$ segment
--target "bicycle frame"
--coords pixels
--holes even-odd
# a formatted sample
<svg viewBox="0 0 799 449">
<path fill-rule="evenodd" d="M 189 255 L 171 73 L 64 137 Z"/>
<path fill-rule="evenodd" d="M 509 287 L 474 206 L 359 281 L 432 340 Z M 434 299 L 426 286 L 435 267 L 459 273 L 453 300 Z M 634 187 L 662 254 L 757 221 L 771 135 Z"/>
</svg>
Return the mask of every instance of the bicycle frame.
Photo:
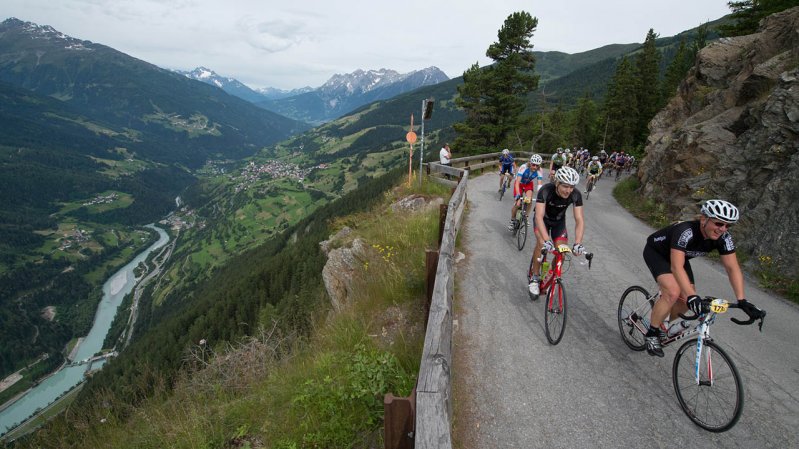
<svg viewBox="0 0 799 449">
<path fill-rule="evenodd" d="M 723 308 L 718 308 L 719 312 L 711 311 L 704 315 L 695 318 L 698 322 L 691 329 L 687 329 L 673 336 L 669 336 L 665 340 L 661 341 L 661 345 L 665 348 L 675 342 L 695 336 L 697 336 L 697 341 L 694 378 L 697 385 L 702 385 L 700 372 L 702 349 L 705 341 L 712 341 L 709 330 L 711 325 L 715 323 L 716 317 L 718 313 L 723 313 L 728 305 L 725 300 L 716 299 L 715 301 L 722 301 L 718 304 L 724 304 Z M 637 311 L 630 315 L 631 324 L 640 332 L 646 336 L 649 324 L 645 317 L 638 316 Z M 710 359 L 711 353 L 707 353 L 708 360 L 705 366 L 709 369 L 706 384 L 712 386 L 714 379 L 712 368 L 712 363 Z M 648 297 L 647 300 L 653 305 L 659 298 L 662 292 L 658 291 L 657 293 Z"/>
<path fill-rule="evenodd" d="M 548 272 L 543 275 L 541 280 L 540 289 L 542 292 L 547 290 L 552 284 L 558 280 L 562 279 L 562 266 L 564 259 L 564 254 L 571 253 L 571 249 L 567 245 L 561 244 L 553 251 L 554 257 L 550 265 Z M 541 263 L 542 268 L 547 257 L 544 256 Z M 545 254 L 543 250 L 541 255 Z"/>
</svg>

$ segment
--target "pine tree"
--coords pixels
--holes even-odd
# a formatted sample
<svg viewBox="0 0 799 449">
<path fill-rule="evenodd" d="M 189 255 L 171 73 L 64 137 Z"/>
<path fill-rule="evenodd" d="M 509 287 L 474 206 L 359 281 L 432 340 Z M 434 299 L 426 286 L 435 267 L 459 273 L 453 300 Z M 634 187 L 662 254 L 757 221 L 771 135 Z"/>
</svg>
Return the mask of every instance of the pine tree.
<svg viewBox="0 0 799 449">
<path fill-rule="evenodd" d="M 605 101 L 605 112 L 607 120 L 607 150 L 617 148 L 628 149 L 633 147 L 636 141 L 636 126 L 639 116 L 637 96 L 638 88 L 638 79 L 635 75 L 634 68 L 628 58 L 624 56 L 618 66 L 609 86 Z"/>
<path fill-rule="evenodd" d="M 689 69 L 693 61 L 692 54 L 687 45 L 685 39 L 681 39 L 676 54 L 667 68 L 661 84 L 661 106 L 665 105 L 675 93 L 677 88 Z"/>
<path fill-rule="evenodd" d="M 599 143 L 597 132 L 598 111 L 596 105 L 589 94 L 585 93 L 578 101 L 577 108 L 572 115 L 572 128 L 573 130 L 572 141 L 578 145 L 593 148 Z"/>
<path fill-rule="evenodd" d="M 744 0 L 740 1 L 731 1 L 727 3 L 732 12 L 730 16 L 736 22 L 719 26 L 718 30 L 721 35 L 727 37 L 737 36 L 751 34 L 757 31 L 760 20 L 769 15 L 792 7 L 799 6 L 799 1 L 795 0 Z"/>
<path fill-rule="evenodd" d="M 466 154 L 506 145 L 522 122 L 521 118 L 526 106 L 526 98 L 529 93 L 537 88 L 539 77 L 534 74 L 535 58 L 530 40 L 537 26 L 537 19 L 526 12 L 515 12 L 507 18 L 498 33 L 498 41 L 489 46 L 486 55 L 493 60 L 494 64 L 482 69 L 476 64 L 464 73 L 464 84 L 458 87 L 459 96 L 456 100 L 456 104 L 465 110 L 466 116 L 464 122 L 455 125 L 455 130 L 459 133 L 454 146 Z"/>
<path fill-rule="evenodd" d="M 637 54 L 635 65 L 636 75 L 638 79 L 636 99 L 638 104 L 638 118 L 636 128 L 636 144 L 644 143 L 649 133 L 648 126 L 649 121 L 654 117 L 661 104 L 659 86 L 659 66 L 661 56 L 655 42 L 657 36 L 653 29 L 650 29 L 647 35 L 641 52 Z"/>
</svg>

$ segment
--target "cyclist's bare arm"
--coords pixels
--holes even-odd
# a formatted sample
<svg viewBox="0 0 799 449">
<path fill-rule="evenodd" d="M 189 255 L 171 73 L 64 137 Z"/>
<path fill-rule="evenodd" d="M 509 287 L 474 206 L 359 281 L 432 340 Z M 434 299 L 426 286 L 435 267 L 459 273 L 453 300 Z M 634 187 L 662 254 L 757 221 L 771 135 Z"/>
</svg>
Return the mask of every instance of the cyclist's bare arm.
<svg viewBox="0 0 799 449">
<path fill-rule="evenodd" d="M 543 218 L 544 216 L 546 204 L 545 203 L 535 202 L 535 227 L 538 231 L 543 241 L 551 240 L 550 236 L 546 229 Z"/>
</svg>

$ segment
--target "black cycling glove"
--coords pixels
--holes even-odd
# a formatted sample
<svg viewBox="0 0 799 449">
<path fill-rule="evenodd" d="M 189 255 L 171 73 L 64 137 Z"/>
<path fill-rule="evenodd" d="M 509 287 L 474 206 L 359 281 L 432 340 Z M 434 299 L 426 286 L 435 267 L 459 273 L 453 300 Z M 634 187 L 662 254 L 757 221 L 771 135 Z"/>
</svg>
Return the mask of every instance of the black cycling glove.
<svg viewBox="0 0 799 449">
<path fill-rule="evenodd" d="M 738 300 L 738 307 L 748 315 L 752 319 L 757 319 L 761 317 L 762 311 L 751 303 L 744 299 Z"/>
</svg>

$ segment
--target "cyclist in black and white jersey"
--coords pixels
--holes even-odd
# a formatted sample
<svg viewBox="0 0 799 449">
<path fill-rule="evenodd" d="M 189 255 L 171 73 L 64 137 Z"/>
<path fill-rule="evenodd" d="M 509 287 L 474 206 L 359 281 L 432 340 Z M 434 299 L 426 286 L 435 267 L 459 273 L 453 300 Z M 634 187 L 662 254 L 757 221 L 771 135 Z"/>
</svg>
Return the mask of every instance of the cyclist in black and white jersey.
<svg viewBox="0 0 799 449">
<path fill-rule="evenodd" d="M 584 253 L 585 249 L 581 243 L 584 235 L 583 202 L 581 192 L 574 187 L 579 183 L 579 175 L 573 168 L 566 166 L 558 170 L 555 174 L 555 182 L 547 184 L 539 190 L 536 200 L 535 218 L 536 244 L 534 250 L 533 273 L 538 273 L 541 262 L 535 255 L 540 253 L 542 247 L 546 247 L 547 251 L 552 251 L 559 244 L 566 244 L 568 240 L 565 215 L 569 206 L 574 205 L 573 209 L 575 225 L 575 243 L 572 250 L 576 256 Z M 532 295 L 539 295 L 539 280 L 536 274 L 528 287 Z"/>
<path fill-rule="evenodd" d="M 676 223 L 659 230 L 649 236 L 643 253 L 644 259 L 662 293 L 652 310 L 649 329 L 646 335 L 646 349 L 649 354 L 664 357 L 661 341 L 665 336 L 661 326 L 667 317 L 673 319 L 690 309 L 697 314 L 704 311 L 701 298 L 697 295 L 693 273 L 689 262 L 691 258 L 704 256 L 715 250 L 719 253 L 721 262 L 727 273 L 732 289 L 741 309 L 751 317 L 759 317 L 760 310 L 745 299 L 744 278 L 735 254 L 735 246 L 729 230 L 739 219 L 739 211 L 735 206 L 725 200 L 708 200 L 701 206 L 701 215 L 695 220 Z"/>
</svg>

